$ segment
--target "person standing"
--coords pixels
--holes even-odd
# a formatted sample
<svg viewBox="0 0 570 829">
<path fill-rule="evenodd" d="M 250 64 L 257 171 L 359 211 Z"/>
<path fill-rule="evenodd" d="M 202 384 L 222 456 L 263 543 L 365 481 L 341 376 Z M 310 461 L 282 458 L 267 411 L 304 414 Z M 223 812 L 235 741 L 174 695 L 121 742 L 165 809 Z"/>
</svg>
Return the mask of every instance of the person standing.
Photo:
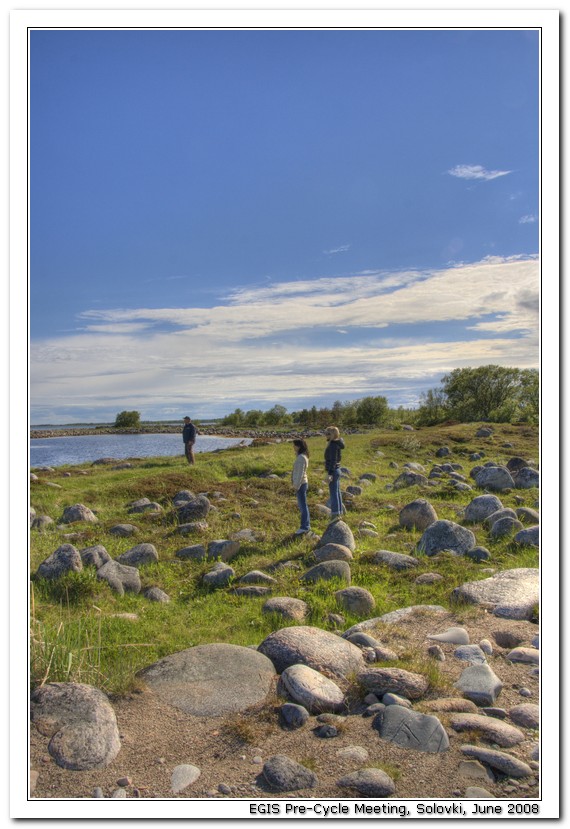
<svg viewBox="0 0 570 829">
<path fill-rule="evenodd" d="M 308 482 L 308 478 L 307 474 L 309 462 L 309 451 L 306 442 L 301 439 L 294 439 L 293 445 L 296 455 L 295 461 L 293 467 L 291 477 L 296 494 L 298 507 L 300 512 L 300 527 L 295 533 L 295 535 L 302 535 L 310 532 L 310 517 L 307 500 Z"/>
<path fill-rule="evenodd" d="M 345 448 L 345 445 L 336 426 L 329 426 L 325 431 L 325 435 L 327 442 L 324 458 L 326 471 L 328 475 L 331 515 L 333 520 L 340 519 L 344 510 L 340 487 L 340 476 L 341 450 Z"/>
<path fill-rule="evenodd" d="M 196 429 L 189 416 L 184 417 L 184 424 L 182 436 L 185 448 L 185 453 L 188 463 L 192 465 L 195 463 L 194 450 L 194 446 L 196 438 Z"/>
</svg>

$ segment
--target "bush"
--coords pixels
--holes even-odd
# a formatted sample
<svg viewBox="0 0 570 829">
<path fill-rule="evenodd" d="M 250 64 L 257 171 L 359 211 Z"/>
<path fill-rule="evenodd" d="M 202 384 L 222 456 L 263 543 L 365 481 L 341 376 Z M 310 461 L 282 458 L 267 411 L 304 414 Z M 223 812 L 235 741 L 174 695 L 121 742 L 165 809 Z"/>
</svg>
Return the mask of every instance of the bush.
<svg viewBox="0 0 570 829">
<path fill-rule="evenodd" d="M 123 411 L 117 414 L 114 425 L 117 428 L 138 428 L 140 425 L 140 413 L 137 411 Z"/>
</svg>

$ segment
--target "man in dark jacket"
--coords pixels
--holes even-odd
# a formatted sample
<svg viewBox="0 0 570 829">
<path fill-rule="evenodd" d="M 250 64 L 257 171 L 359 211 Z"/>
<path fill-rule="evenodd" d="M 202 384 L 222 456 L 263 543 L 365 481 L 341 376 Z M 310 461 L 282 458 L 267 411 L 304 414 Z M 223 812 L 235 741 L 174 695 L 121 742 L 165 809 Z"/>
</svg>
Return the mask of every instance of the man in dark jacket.
<svg viewBox="0 0 570 829">
<path fill-rule="evenodd" d="M 196 438 L 196 429 L 189 416 L 184 417 L 183 440 L 185 448 L 185 454 L 189 464 L 195 464 L 194 451 L 194 446 Z"/>
</svg>

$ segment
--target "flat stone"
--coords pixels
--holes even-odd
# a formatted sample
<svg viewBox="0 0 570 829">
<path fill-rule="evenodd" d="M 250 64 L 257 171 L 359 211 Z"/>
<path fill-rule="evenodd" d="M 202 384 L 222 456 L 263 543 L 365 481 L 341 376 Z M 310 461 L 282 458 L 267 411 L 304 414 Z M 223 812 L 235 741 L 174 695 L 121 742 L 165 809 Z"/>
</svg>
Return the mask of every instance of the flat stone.
<svg viewBox="0 0 570 829">
<path fill-rule="evenodd" d="M 316 565 L 308 570 L 301 578 L 301 582 L 307 582 L 314 583 L 318 581 L 326 581 L 334 579 L 339 579 L 349 584 L 351 580 L 351 574 L 349 564 L 345 561 L 329 560 Z"/>
<path fill-rule="evenodd" d="M 428 688 L 428 682 L 424 676 L 398 668 L 368 668 L 358 674 L 357 680 L 366 690 L 376 694 L 380 698 L 386 693 L 395 693 L 409 699 L 418 699 L 425 694 Z"/>
<path fill-rule="evenodd" d="M 250 585 L 246 586 L 234 588 L 230 592 L 234 595 L 248 597 L 250 598 L 267 596 L 271 592 L 271 588 L 269 587 L 257 585 Z"/>
<path fill-rule="evenodd" d="M 137 568 L 150 563 L 156 563 L 158 560 L 158 553 L 154 545 L 147 543 L 141 543 L 120 555 L 114 560 L 120 564 Z"/>
<path fill-rule="evenodd" d="M 456 731 L 477 731 L 483 739 L 503 747 L 511 747 L 525 740 L 525 735 L 518 729 L 499 719 L 478 714 L 461 713 L 452 717 L 451 722 L 451 727 Z"/>
<path fill-rule="evenodd" d="M 354 790 L 364 797 L 371 798 L 379 798 L 390 797 L 395 791 L 395 783 L 382 769 L 371 768 L 369 769 L 361 769 L 353 772 L 342 777 L 337 783 L 338 787 Z"/>
<path fill-rule="evenodd" d="M 527 764 L 515 757 L 504 752 L 472 745 L 463 745 L 460 750 L 466 755 L 479 760 L 492 768 L 497 770 L 510 777 L 519 778 L 532 775 L 532 770 Z"/>
<path fill-rule="evenodd" d="M 35 690 L 31 697 L 31 718 L 40 733 L 51 738 L 48 747 L 49 752 L 59 766 L 73 770 L 85 770 L 105 767 L 116 757 L 121 747 L 115 713 L 106 695 L 98 689 L 88 685 L 77 683 L 49 683 Z"/>
<path fill-rule="evenodd" d="M 341 760 L 358 764 L 365 763 L 369 757 L 369 753 L 367 749 L 361 746 L 352 745 L 337 750 L 336 754 Z"/>
<path fill-rule="evenodd" d="M 394 570 L 399 571 L 406 570 L 417 566 L 419 562 L 417 558 L 404 554 L 383 550 L 373 553 L 373 564 L 384 564 Z"/>
<path fill-rule="evenodd" d="M 462 673 L 459 679 L 454 686 L 463 692 L 464 696 L 480 706 L 492 706 L 501 692 L 503 685 L 499 678 L 496 676 L 488 664 L 482 664 L 480 665 L 472 665 L 466 668 Z"/>
<path fill-rule="evenodd" d="M 464 795 L 465 799 L 475 800 L 484 799 L 495 799 L 495 795 L 491 794 L 489 791 L 484 788 L 476 786 L 470 786 L 472 787 L 467 787 Z"/>
<path fill-rule="evenodd" d="M 446 751 L 449 747 L 449 741 L 446 731 L 437 717 L 407 709 L 398 705 L 391 705 L 386 708 L 378 722 L 374 721 L 374 726 L 377 727 L 381 738 L 407 749 L 431 753 L 440 753 Z"/>
<path fill-rule="evenodd" d="M 281 629 L 270 634 L 260 645 L 258 650 L 272 661 L 278 673 L 282 673 L 289 666 L 297 664 L 305 664 L 317 671 L 339 677 L 344 677 L 361 671 L 365 665 L 363 656 L 359 648 L 335 634 L 318 628 L 307 626 L 294 626 Z"/>
<path fill-rule="evenodd" d="M 350 528 L 342 519 L 329 524 L 320 540 L 319 547 L 322 547 L 329 543 L 339 544 L 347 548 L 353 553 L 356 548 L 354 537 Z"/>
<path fill-rule="evenodd" d="M 422 703 L 422 709 L 426 711 L 441 712 L 454 712 L 477 713 L 478 709 L 474 702 L 463 698 L 440 698 L 440 699 L 428 701 Z"/>
<path fill-rule="evenodd" d="M 176 766 L 173 770 L 171 778 L 171 790 L 174 794 L 178 794 L 186 789 L 200 777 L 201 773 L 200 769 L 194 765 L 190 764 L 181 764 Z"/>
<path fill-rule="evenodd" d="M 364 588 L 360 587 L 350 587 L 335 592 L 335 598 L 338 604 L 347 612 L 357 616 L 367 615 L 376 607 L 376 601 L 370 592 Z"/>
<path fill-rule="evenodd" d="M 511 708 L 508 713 L 511 720 L 518 725 L 526 728 L 539 729 L 540 717 L 540 710 L 539 706 L 531 703 L 522 703 Z"/>
<path fill-rule="evenodd" d="M 477 544 L 474 534 L 467 528 L 448 520 L 438 520 L 429 526 L 422 535 L 417 546 L 418 551 L 430 556 L 434 556 L 441 552 L 446 551 L 456 555 L 464 555 Z"/>
<path fill-rule="evenodd" d="M 428 635 L 426 638 L 430 640 L 451 644 L 461 645 L 465 645 L 469 644 L 470 640 L 468 632 L 465 628 L 457 627 L 452 627 L 439 634 Z"/>
<path fill-rule="evenodd" d="M 322 562 L 332 560 L 350 561 L 353 559 L 353 555 L 350 549 L 341 544 L 332 543 L 328 543 L 319 547 L 314 551 L 314 555 L 318 562 Z"/>
<path fill-rule="evenodd" d="M 489 578 L 464 584 L 452 591 L 452 600 L 461 600 L 476 604 L 482 604 L 491 609 L 495 616 L 512 619 L 532 619 L 535 607 L 539 601 L 539 570 L 534 568 L 518 568 L 497 573 Z"/>
<path fill-rule="evenodd" d="M 273 686 L 275 673 L 272 663 L 261 653 L 253 649 L 224 643 L 215 643 L 195 647 L 167 656 L 136 674 L 153 689 L 162 700 L 187 713 L 196 716 L 209 716 L 216 717 L 241 711 L 252 705 L 263 702 Z"/>
<path fill-rule="evenodd" d="M 468 662 L 472 664 L 483 664 L 486 662 L 486 658 L 485 654 L 477 644 L 472 644 L 470 645 L 461 646 L 455 649 L 454 653 L 454 657 L 462 661 Z"/>
<path fill-rule="evenodd" d="M 525 647 L 517 647 L 509 652 L 506 658 L 512 662 L 517 662 L 529 664 L 538 665 L 540 661 L 540 653 L 538 649 Z"/>
<path fill-rule="evenodd" d="M 461 776 L 471 780 L 476 780 L 485 781 L 489 783 L 495 783 L 495 778 L 491 772 L 477 760 L 464 760 L 459 763 L 458 772 Z"/>
<path fill-rule="evenodd" d="M 276 791 L 282 792 L 302 790 L 308 788 L 313 788 L 318 785 L 318 778 L 313 772 L 285 755 L 275 755 L 267 760 L 264 764 L 263 769 L 263 775 L 271 788 Z"/>
<path fill-rule="evenodd" d="M 309 607 L 307 603 L 299 599 L 288 597 L 272 597 L 265 602 L 262 608 L 262 612 L 267 613 L 276 613 L 284 619 L 294 621 L 303 621 L 309 615 Z"/>
<path fill-rule="evenodd" d="M 409 607 L 403 608 L 393 611 L 387 613 L 382 616 L 374 618 L 357 623 L 343 633 L 343 638 L 346 638 L 353 633 L 377 628 L 378 624 L 396 624 L 411 615 L 419 614 L 432 613 L 436 614 L 448 612 L 444 607 L 435 605 L 415 605 Z"/>
</svg>

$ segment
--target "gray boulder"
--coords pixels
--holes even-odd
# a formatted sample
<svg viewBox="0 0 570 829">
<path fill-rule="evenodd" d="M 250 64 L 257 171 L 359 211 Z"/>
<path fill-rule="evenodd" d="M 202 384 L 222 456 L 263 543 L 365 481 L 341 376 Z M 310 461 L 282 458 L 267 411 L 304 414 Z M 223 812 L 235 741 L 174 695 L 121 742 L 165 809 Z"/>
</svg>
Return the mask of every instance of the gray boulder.
<svg viewBox="0 0 570 829">
<path fill-rule="evenodd" d="M 239 584 L 259 584 L 272 585 L 277 583 L 276 579 L 263 572 L 258 570 L 254 570 L 249 572 L 243 576 L 239 578 Z"/>
<path fill-rule="evenodd" d="M 490 531 L 490 536 L 495 539 L 513 535 L 524 528 L 518 519 L 510 517 L 503 517 L 494 522 Z"/>
<path fill-rule="evenodd" d="M 313 788 L 318 785 L 318 778 L 311 770 L 291 759 L 285 755 L 275 755 L 267 760 L 264 764 L 263 769 L 263 775 L 269 786 L 274 790 L 280 792 L 296 791 L 308 788 Z"/>
<path fill-rule="evenodd" d="M 437 717 L 433 715 L 419 713 L 399 705 L 389 705 L 382 714 L 373 724 L 378 730 L 381 738 L 407 749 L 430 753 L 441 753 L 449 749 L 449 741 L 446 731 Z"/>
<path fill-rule="evenodd" d="M 359 673 L 357 678 L 359 683 L 368 691 L 374 693 L 379 699 L 386 693 L 394 693 L 409 699 L 419 699 L 425 694 L 428 688 L 428 682 L 423 675 L 396 668 L 368 668 Z"/>
<path fill-rule="evenodd" d="M 417 529 L 422 531 L 439 519 L 433 506 L 425 499 L 417 499 L 408 504 L 400 511 L 399 518 L 400 526 L 411 530 Z"/>
<path fill-rule="evenodd" d="M 310 713 L 331 712 L 337 712 L 344 709 L 344 694 L 337 684 L 319 672 L 303 664 L 288 666 L 281 674 L 278 686 L 278 692 L 298 703 L 305 707 Z"/>
<path fill-rule="evenodd" d="M 535 525 L 539 524 L 539 514 L 537 510 L 525 507 L 520 507 L 516 509 L 516 517 L 524 524 Z"/>
<path fill-rule="evenodd" d="M 334 544 L 338 544 L 348 548 L 353 553 L 356 548 L 354 537 L 351 529 L 344 521 L 339 520 L 329 524 L 321 538 L 318 547 L 321 548 L 330 543 Z"/>
<path fill-rule="evenodd" d="M 494 717 L 477 714 L 463 713 L 454 715 L 451 719 L 451 726 L 456 732 L 469 731 L 476 731 L 480 734 L 482 738 L 489 742 L 494 743 L 502 747 L 512 747 L 525 740 L 525 735 L 518 729 L 513 726 Z"/>
<path fill-rule="evenodd" d="M 202 580 L 205 585 L 214 588 L 227 586 L 235 575 L 235 572 L 231 566 L 223 562 L 218 562 L 211 571 L 205 574 Z"/>
<path fill-rule="evenodd" d="M 489 550 L 482 546 L 476 546 L 470 550 L 464 555 L 476 562 L 488 561 L 491 557 Z"/>
<path fill-rule="evenodd" d="M 275 671 L 271 662 L 264 655 L 253 649 L 230 644 L 214 643 L 195 647 L 167 656 L 136 674 L 166 703 L 194 716 L 206 716 L 217 717 L 242 711 L 265 700 L 275 681 Z"/>
<path fill-rule="evenodd" d="M 225 562 L 230 561 L 238 555 L 241 546 L 239 541 L 223 540 L 216 540 L 209 542 L 207 550 L 207 557 L 210 559 L 220 559 Z"/>
<path fill-rule="evenodd" d="M 166 603 L 170 602 L 170 598 L 167 593 L 162 590 L 156 586 L 145 589 L 143 593 L 144 597 L 150 601 L 161 603 Z"/>
<path fill-rule="evenodd" d="M 138 499 L 138 500 L 131 503 L 127 511 L 129 514 L 146 513 L 158 513 L 162 512 L 162 507 L 156 502 L 152 502 L 147 498 Z"/>
<path fill-rule="evenodd" d="M 351 561 L 353 557 L 351 550 L 347 547 L 343 545 L 334 543 L 327 543 L 324 545 L 319 547 L 314 551 L 314 555 L 318 562 L 322 562 L 332 560 L 347 561 Z"/>
<path fill-rule="evenodd" d="M 97 571 L 97 579 L 106 581 L 114 592 L 122 595 L 126 592 L 132 592 L 138 594 L 141 589 L 141 582 L 139 573 L 136 567 L 124 565 L 114 560 L 110 560 L 100 567 Z"/>
<path fill-rule="evenodd" d="M 208 498 L 204 495 L 200 495 L 195 498 L 187 502 L 182 502 L 177 509 L 178 513 L 178 519 L 180 523 L 186 523 L 206 518 L 212 507 Z"/>
<path fill-rule="evenodd" d="M 523 703 L 512 707 L 508 712 L 511 720 L 518 725 L 525 728 L 538 729 L 540 722 L 540 710 L 539 706 L 531 703 Z"/>
<path fill-rule="evenodd" d="M 114 526 L 109 530 L 110 534 L 120 537 L 129 537 L 136 534 L 138 532 L 138 528 L 131 524 L 126 523 L 122 523 Z"/>
<path fill-rule="evenodd" d="M 479 706 L 493 706 L 504 685 L 494 673 L 488 664 L 476 664 L 468 667 L 463 671 L 459 679 L 455 684 L 455 687 L 462 691 L 464 696 Z"/>
<path fill-rule="evenodd" d="M 475 437 L 480 437 L 478 438 L 485 437 L 483 438 L 491 437 L 493 433 L 492 429 L 488 427 L 483 427 L 479 428 L 475 435 Z"/>
<path fill-rule="evenodd" d="M 199 544 L 195 545 L 191 545 L 180 549 L 175 552 L 176 557 L 186 560 L 203 560 L 208 557 L 206 549 L 204 545 Z"/>
<path fill-rule="evenodd" d="M 301 705 L 293 703 L 286 703 L 281 707 L 280 712 L 284 725 L 288 728 L 293 729 L 297 729 L 305 725 L 309 718 L 309 713 L 305 707 Z"/>
<path fill-rule="evenodd" d="M 426 529 L 418 542 L 417 549 L 428 556 L 432 556 L 444 551 L 448 551 L 455 555 L 464 555 L 477 544 L 474 534 L 467 528 L 448 520 L 438 520 Z"/>
<path fill-rule="evenodd" d="M 396 489 L 407 488 L 413 486 L 426 486 L 428 482 L 427 477 L 421 473 L 410 470 L 406 470 L 400 474 L 393 484 L 393 488 Z"/>
<path fill-rule="evenodd" d="M 144 565 L 157 562 L 158 560 L 158 553 L 154 545 L 147 543 L 141 543 L 115 558 L 119 564 L 138 568 Z"/>
<path fill-rule="evenodd" d="M 302 621 L 309 615 L 309 606 L 302 600 L 290 597 L 272 597 L 265 602 L 262 608 L 262 612 L 270 614 L 273 613 L 277 614 L 284 619 L 294 621 Z"/>
<path fill-rule="evenodd" d="M 53 580 L 59 578 L 68 572 L 80 572 L 83 568 L 83 563 L 80 554 L 74 546 L 70 544 L 64 544 L 59 547 L 46 559 L 39 566 L 37 572 L 37 577 Z"/>
<path fill-rule="evenodd" d="M 347 612 L 357 616 L 367 615 L 373 610 L 376 605 L 376 601 L 369 591 L 360 587 L 349 587 L 342 590 L 336 591 L 335 596 L 337 603 Z"/>
<path fill-rule="evenodd" d="M 499 466 L 486 466 L 477 473 L 475 479 L 476 485 L 480 488 L 498 492 L 508 489 L 514 488 L 515 484 L 511 475 L 505 467 Z"/>
<path fill-rule="evenodd" d="M 349 584 L 351 580 L 351 574 L 349 564 L 345 561 L 329 560 L 318 564 L 308 570 L 301 578 L 302 582 L 314 583 L 318 581 L 326 581 L 334 579 L 339 579 Z"/>
<path fill-rule="evenodd" d="M 97 688 L 77 683 L 51 683 L 34 690 L 31 699 L 31 718 L 40 733 L 51 738 L 48 747 L 49 752 L 59 766 L 73 770 L 86 770 L 105 767 L 115 758 L 121 747 L 115 713 L 105 694 Z"/>
<path fill-rule="evenodd" d="M 357 791 L 362 796 L 368 798 L 382 798 L 389 797 L 395 793 L 395 783 L 386 773 L 380 769 L 375 768 L 365 769 L 355 771 L 344 776 L 338 781 L 337 785 L 342 788 L 346 788 Z"/>
<path fill-rule="evenodd" d="M 94 523 L 98 522 L 98 518 L 89 508 L 82 504 L 75 504 L 65 508 L 61 519 L 62 523 L 66 523 L 83 522 Z"/>
<path fill-rule="evenodd" d="M 418 559 L 409 555 L 383 550 L 381 550 L 374 553 L 372 559 L 375 564 L 383 564 L 396 571 L 401 571 L 416 567 L 419 563 Z"/>
<path fill-rule="evenodd" d="M 514 473 L 514 480 L 516 488 L 523 489 L 528 489 L 540 486 L 540 475 L 538 471 L 529 467 L 525 467 Z"/>
<path fill-rule="evenodd" d="M 278 673 L 282 673 L 287 667 L 297 664 L 305 664 L 317 671 L 343 677 L 362 670 L 365 664 L 361 651 L 354 645 L 333 633 L 310 626 L 294 626 L 281 629 L 270 634 L 260 645 L 258 650 L 272 661 Z"/>
<path fill-rule="evenodd" d="M 517 519 L 517 515 L 514 509 L 508 508 L 500 508 L 489 515 L 485 518 L 483 522 L 487 527 L 491 528 L 495 522 L 503 518 L 508 517 L 515 519 Z"/>
<path fill-rule="evenodd" d="M 55 524 L 52 518 L 46 515 L 36 515 L 31 524 L 31 528 L 41 531 L 49 526 Z"/>
<path fill-rule="evenodd" d="M 492 611 L 496 616 L 512 619 L 531 619 L 539 599 L 539 570 L 534 568 L 519 568 L 500 572 L 487 579 L 466 583 L 454 589 L 452 593 L 452 600 L 460 599 L 475 604 L 481 604 Z"/>
<path fill-rule="evenodd" d="M 94 545 L 80 551 L 81 560 L 84 566 L 94 566 L 97 570 L 104 564 L 111 559 L 111 557 L 103 545 Z"/>
<path fill-rule="evenodd" d="M 524 459 L 520 457 L 516 456 L 510 458 L 506 464 L 506 467 L 512 474 L 517 472 L 521 469 L 528 466 L 528 462 Z"/>
<path fill-rule="evenodd" d="M 515 535 L 514 540 L 516 543 L 527 546 L 539 547 L 540 539 L 540 529 L 539 525 L 522 529 Z"/>
</svg>

